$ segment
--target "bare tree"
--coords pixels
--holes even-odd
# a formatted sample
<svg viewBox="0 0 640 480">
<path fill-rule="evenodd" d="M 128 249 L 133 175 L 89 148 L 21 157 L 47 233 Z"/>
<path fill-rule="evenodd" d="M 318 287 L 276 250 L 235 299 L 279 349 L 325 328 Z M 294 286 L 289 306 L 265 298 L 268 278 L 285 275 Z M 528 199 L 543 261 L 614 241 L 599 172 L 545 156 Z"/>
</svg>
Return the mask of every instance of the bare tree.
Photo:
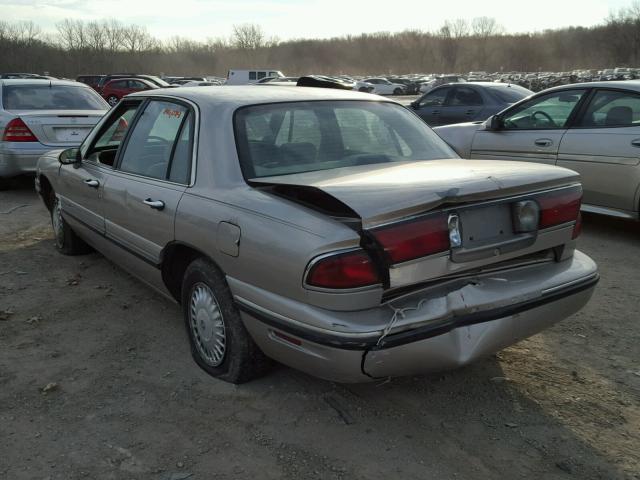
<svg viewBox="0 0 640 480">
<path fill-rule="evenodd" d="M 265 35 L 261 27 L 255 24 L 243 24 L 239 25 L 233 25 L 233 32 L 230 44 L 237 49 L 254 50 L 265 46 Z"/>
</svg>

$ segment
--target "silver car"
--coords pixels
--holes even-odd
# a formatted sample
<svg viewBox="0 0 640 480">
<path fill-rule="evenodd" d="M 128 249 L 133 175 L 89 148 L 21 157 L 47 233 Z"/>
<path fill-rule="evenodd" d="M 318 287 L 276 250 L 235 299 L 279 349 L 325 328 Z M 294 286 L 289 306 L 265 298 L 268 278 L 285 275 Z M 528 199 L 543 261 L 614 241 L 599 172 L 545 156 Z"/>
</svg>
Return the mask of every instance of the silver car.
<svg viewBox="0 0 640 480">
<path fill-rule="evenodd" d="M 579 209 L 582 192 L 576 172 L 548 165 L 462 160 L 414 114 L 393 101 L 357 92 L 310 88 L 261 87 L 185 88 L 128 95 L 97 125 L 79 149 L 51 152 L 39 160 L 36 186 L 51 214 L 57 248 L 66 255 L 85 252 L 88 244 L 182 306 L 193 358 L 209 374 L 238 384 L 263 372 L 272 359 L 329 380 L 359 382 L 395 375 L 415 374 L 461 366 L 517 342 L 575 313 L 589 300 L 599 276 L 595 263 L 574 247 L 580 228 Z"/>
<path fill-rule="evenodd" d="M 620 82 L 599 82 L 567 85 L 547 90 L 522 101 L 483 122 L 461 124 L 435 128 L 436 132 L 454 148 L 462 158 L 509 160 L 544 163 L 568 168 L 580 173 L 584 191 L 583 210 L 625 218 L 640 219 L 640 81 Z"/>
<path fill-rule="evenodd" d="M 109 108 L 108 104 L 91 88 L 81 83 L 57 80 L 1 79 L 0 84 L 0 188 L 7 183 L 7 179 L 26 173 L 34 174 L 38 158 L 48 151 L 56 148 L 78 146 L 99 120 Z"/>
</svg>

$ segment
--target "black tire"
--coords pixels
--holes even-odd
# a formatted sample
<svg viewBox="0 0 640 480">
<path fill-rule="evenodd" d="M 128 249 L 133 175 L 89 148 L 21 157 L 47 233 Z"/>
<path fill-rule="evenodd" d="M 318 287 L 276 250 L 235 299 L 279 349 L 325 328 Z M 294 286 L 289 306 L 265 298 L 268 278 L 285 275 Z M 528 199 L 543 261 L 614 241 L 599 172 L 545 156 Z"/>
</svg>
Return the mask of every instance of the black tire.
<svg viewBox="0 0 640 480">
<path fill-rule="evenodd" d="M 359 90 L 359 92 L 362 92 L 367 93 L 368 91 L 369 90 L 365 87 L 360 87 Z"/>
<path fill-rule="evenodd" d="M 62 217 L 59 200 L 52 191 L 51 194 L 51 214 L 52 226 L 54 233 L 56 249 L 61 253 L 65 255 L 79 255 L 89 253 L 92 249 L 81 239 L 80 239 Z"/>
<path fill-rule="evenodd" d="M 403 92 L 402 89 L 398 88 L 396 88 L 393 92 L 394 95 L 399 96 L 397 95 L 402 95 Z"/>
<path fill-rule="evenodd" d="M 4 178 L 0 177 L 0 191 L 6 190 L 8 189 L 10 184 L 9 179 Z"/>
<path fill-rule="evenodd" d="M 113 95 L 109 95 L 106 99 L 110 106 L 113 107 L 119 102 L 119 100 L 117 96 Z"/>
<path fill-rule="evenodd" d="M 239 312 L 223 274 L 213 263 L 204 258 L 197 258 L 186 268 L 182 283 L 181 299 L 185 323 L 190 343 L 193 358 L 200 368 L 212 376 L 231 383 L 238 384 L 244 383 L 260 376 L 269 369 L 271 362 L 256 345 L 244 326 Z M 212 295 L 215 305 L 205 300 L 208 295 Z M 209 341 L 206 337 L 213 338 L 215 334 L 217 339 Z M 223 354 L 218 353 L 222 348 Z M 209 308 L 214 308 L 213 313 Z"/>
</svg>

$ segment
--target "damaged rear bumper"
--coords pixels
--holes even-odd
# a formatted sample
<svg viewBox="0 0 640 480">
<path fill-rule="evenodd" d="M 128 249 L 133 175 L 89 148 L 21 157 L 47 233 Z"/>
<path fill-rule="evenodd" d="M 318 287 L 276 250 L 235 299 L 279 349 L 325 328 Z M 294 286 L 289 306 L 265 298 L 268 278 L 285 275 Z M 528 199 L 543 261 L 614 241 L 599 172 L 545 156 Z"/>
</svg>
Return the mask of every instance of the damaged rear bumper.
<svg viewBox="0 0 640 480">
<path fill-rule="evenodd" d="M 230 281 L 245 324 L 254 339 L 267 355 L 281 362 L 319 377 L 340 382 L 362 382 L 389 376 L 411 375 L 455 368 L 491 354 L 532 335 L 577 312 L 589 301 L 599 277 L 596 265 L 589 257 L 577 251 L 573 257 L 562 262 L 517 269 L 466 279 L 413 293 L 388 305 L 357 312 L 331 312 L 306 305 L 295 315 L 291 305 L 282 305 L 282 310 L 267 309 L 263 305 L 274 306 L 273 297 L 260 302 L 254 292 L 242 291 L 242 285 Z M 362 318 L 362 329 L 353 328 L 358 317 Z M 333 317 L 333 323 L 325 325 L 327 314 Z"/>
</svg>

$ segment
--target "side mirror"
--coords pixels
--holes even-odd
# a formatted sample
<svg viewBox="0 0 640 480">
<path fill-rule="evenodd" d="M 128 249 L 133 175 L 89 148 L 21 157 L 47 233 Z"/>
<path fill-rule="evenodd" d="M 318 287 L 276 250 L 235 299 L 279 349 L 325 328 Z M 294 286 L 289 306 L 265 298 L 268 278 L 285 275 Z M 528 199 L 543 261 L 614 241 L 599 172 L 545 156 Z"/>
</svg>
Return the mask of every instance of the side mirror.
<svg viewBox="0 0 640 480">
<path fill-rule="evenodd" d="M 496 131 L 501 130 L 502 128 L 502 122 L 501 118 L 497 115 L 492 115 L 488 120 L 486 124 L 487 130 Z"/>
<path fill-rule="evenodd" d="M 419 105 L 419 103 L 417 99 L 409 104 L 410 108 L 415 109 L 417 109 Z"/>
<path fill-rule="evenodd" d="M 72 147 L 62 151 L 58 157 L 59 162 L 64 165 L 70 165 L 78 163 L 81 161 L 80 153 L 80 149 L 76 147 Z"/>
</svg>

